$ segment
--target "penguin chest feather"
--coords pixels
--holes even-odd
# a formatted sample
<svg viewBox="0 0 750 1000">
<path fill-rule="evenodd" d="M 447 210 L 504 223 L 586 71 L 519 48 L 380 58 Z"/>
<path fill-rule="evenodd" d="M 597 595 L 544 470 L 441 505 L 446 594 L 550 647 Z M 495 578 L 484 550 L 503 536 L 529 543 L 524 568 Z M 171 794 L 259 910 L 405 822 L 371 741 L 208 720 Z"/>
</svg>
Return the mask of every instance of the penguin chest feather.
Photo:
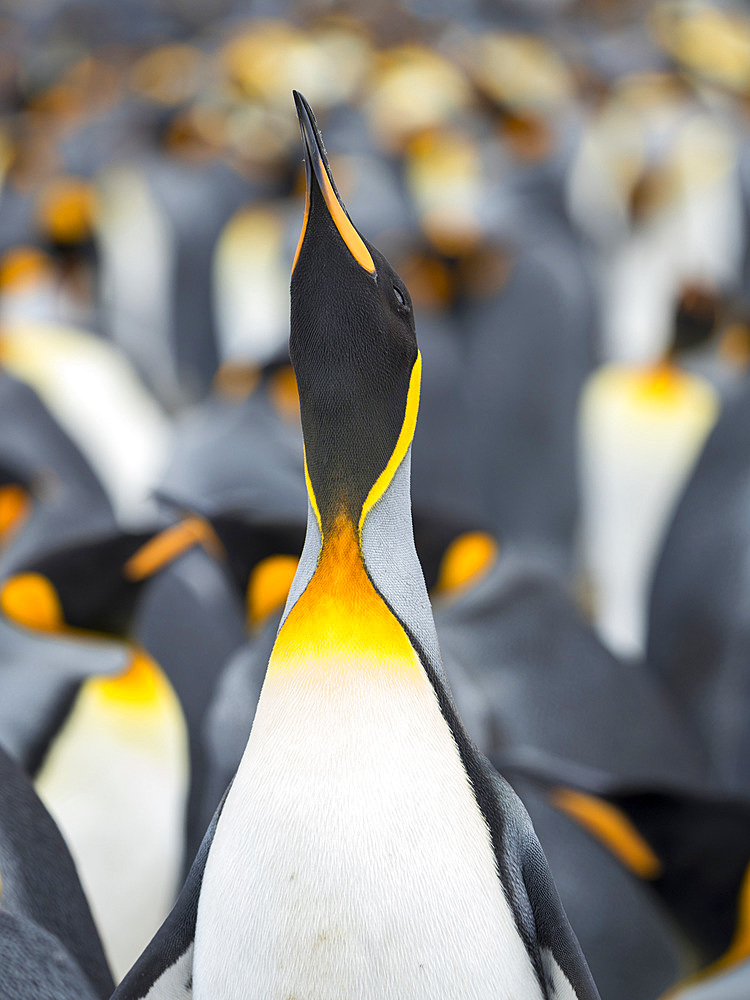
<svg viewBox="0 0 750 1000">
<path fill-rule="evenodd" d="M 542 995 L 499 879 L 489 831 L 429 681 L 401 625 L 372 586 L 362 564 L 353 529 L 345 525 L 325 541 L 316 572 L 279 633 L 248 744 L 216 830 L 203 879 L 196 928 L 193 987 L 195 1000 L 421 1000 L 534 1000 Z"/>
</svg>

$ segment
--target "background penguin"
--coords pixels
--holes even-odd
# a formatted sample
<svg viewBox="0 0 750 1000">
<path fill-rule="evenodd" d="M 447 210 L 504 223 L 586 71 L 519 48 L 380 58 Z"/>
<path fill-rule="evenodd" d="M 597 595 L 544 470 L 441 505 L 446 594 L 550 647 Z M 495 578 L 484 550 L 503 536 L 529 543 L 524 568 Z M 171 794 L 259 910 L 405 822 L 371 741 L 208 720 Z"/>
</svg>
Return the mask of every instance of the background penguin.
<svg viewBox="0 0 750 1000">
<path fill-rule="evenodd" d="M 672 303 L 686 280 L 722 286 L 737 281 L 742 251 L 741 194 L 737 177 L 735 138 L 726 118 L 666 66 L 662 57 L 639 45 L 635 60 L 646 58 L 652 63 L 618 77 L 592 115 L 568 179 L 568 204 L 581 232 L 592 241 L 603 300 L 602 356 L 604 361 L 650 364 L 663 354 L 670 337 Z"/>
<path fill-rule="evenodd" d="M 287 396 L 288 366 L 273 364 L 261 373 L 249 373 L 249 381 L 241 385 L 220 381 L 216 390 L 201 404 L 177 420 L 169 459 L 156 487 L 158 498 L 173 507 L 199 512 L 209 518 L 228 512 L 240 512 L 250 521 L 304 526 L 304 471 L 300 452 L 301 436 L 298 418 L 287 419 L 287 408 L 279 403 L 279 396 Z M 240 465 L 235 461 L 238 454 L 247 455 L 247 462 Z"/>
<path fill-rule="evenodd" d="M 72 635 L 96 649 L 105 635 L 127 650 L 142 649 L 156 662 L 148 667 L 162 683 L 174 687 L 187 728 L 190 753 L 190 785 L 186 817 L 174 851 L 181 857 L 184 837 L 192 859 L 206 826 L 197 819 L 205 767 L 201 737 L 202 721 L 218 671 L 233 651 L 245 641 L 245 613 L 234 580 L 225 563 L 221 543 L 207 521 L 194 515 L 158 530 L 95 536 L 75 544 L 57 548 L 15 567 L 16 573 L 7 581 L 12 587 L 25 579 L 44 579 L 60 603 L 60 619 L 55 627 L 62 639 Z M 144 703 L 144 735 L 149 707 Z M 250 557 L 249 546 L 245 545 L 245 557 Z"/>
<path fill-rule="evenodd" d="M 704 747 L 722 787 L 744 793 L 750 786 L 748 775 L 750 752 L 747 721 L 750 704 L 747 664 L 750 635 L 747 616 L 749 539 L 748 512 L 750 501 L 750 453 L 747 446 L 747 429 L 750 418 L 750 383 L 747 379 L 735 397 L 727 400 L 717 423 L 707 440 L 675 512 L 655 568 L 649 603 L 647 659 L 694 730 L 696 742 Z"/>
<path fill-rule="evenodd" d="M 567 815 L 609 850 L 623 867 L 649 887 L 661 903 L 679 933 L 681 957 L 678 989 L 692 982 L 708 981 L 743 965 L 750 954 L 746 931 L 748 915 L 748 873 L 750 869 L 750 804 L 746 799 L 684 785 L 669 785 L 659 781 L 631 783 L 600 770 L 582 767 L 542 754 L 509 751 L 495 757 L 515 782 L 529 780 L 545 790 L 552 807 Z"/>
<path fill-rule="evenodd" d="M 225 225 L 218 239 L 213 259 L 213 293 L 218 362 L 220 366 L 238 362 L 260 367 L 285 352 L 288 335 L 288 299 L 287 278 L 294 251 L 292 228 L 296 229 L 296 215 L 288 201 L 264 200 L 253 203 L 236 212 Z"/>
<path fill-rule="evenodd" d="M 607 364 L 590 376 L 581 395 L 578 428 L 582 504 L 580 529 L 581 553 L 599 635 L 614 651 L 625 657 L 644 653 L 649 582 L 660 547 L 682 489 L 719 414 L 721 399 L 706 378 L 685 370 L 682 357 L 708 340 L 719 322 L 720 300 L 711 289 L 690 285 L 683 288 L 673 307 L 672 342 L 658 363 L 647 365 Z"/>
<path fill-rule="evenodd" d="M 268 662 L 280 624 L 283 610 L 297 565 L 298 560 L 288 555 L 268 556 L 255 567 L 248 582 L 248 614 L 253 627 L 251 636 L 226 663 L 217 681 L 202 724 L 201 736 L 208 762 L 202 806 L 202 829 L 206 828 L 223 794 L 237 769 L 250 733 Z M 275 577 L 275 585 L 264 579 L 269 570 Z"/>
<path fill-rule="evenodd" d="M 107 1000 L 114 985 L 73 861 L 54 823 L 20 769 L 0 745 L 0 961 L 3 971 L 0 987 L 1 1000 Z"/>
<path fill-rule="evenodd" d="M 672 922 L 647 881 L 637 876 L 574 819 L 554 806 L 545 790 L 509 767 L 508 777 L 529 813 L 553 874 L 563 905 L 585 954 L 602 996 L 612 1000 L 651 1000 L 662 995 L 684 972 L 684 942 L 676 935 Z M 633 963 L 633 955 L 639 955 L 639 962 Z M 503 764 L 505 759 L 498 757 L 497 764 Z"/>
<path fill-rule="evenodd" d="M 486 298 L 477 295 L 465 305 L 463 317 L 467 340 L 467 363 L 464 386 L 469 425 L 473 431 L 467 443 L 480 484 L 483 511 L 496 535 L 545 558 L 562 573 L 570 570 L 578 508 L 575 430 L 579 393 L 591 366 L 591 332 L 593 321 L 585 276 L 566 250 L 566 243 L 547 231 L 546 242 L 535 246 L 518 225 L 519 237 L 512 232 L 506 241 L 508 276 L 503 288 Z"/>
<path fill-rule="evenodd" d="M 82 684 L 90 677 L 118 676 L 127 666 L 127 654 L 120 644 L 79 641 L 69 637 L 67 642 L 61 642 L 48 634 L 19 628 L 4 616 L 0 616 L 0 648 L 2 659 L 0 670 L 0 741 L 30 776 L 37 772 L 71 707 Z"/>
<path fill-rule="evenodd" d="M 708 763 L 659 684 L 641 662 L 623 663 L 600 642 L 547 564 L 534 563 L 508 546 L 483 576 L 461 591 L 434 595 L 435 621 L 448 676 L 453 678 L 454 664 L 460 666 L 479 705 L 478 728 L 471 735 L 487 754 L 507 748 L 542 750 L 579 763 L 605 768 L 624 779 L 708 781 Z M 461 711 L 464 686 L 456 684 L 456 697 Z"/>
<path fill-rule="evenodd" d="M 166 676 L 141 645 L 79 628 L 89 604 L 94 622 L 111 630 L 119 625 L 118 608 L 106 605 L 118 593 L 110 572 L 98 572 L 94 545 L 80 552 L 71 546 L 44 556 L 2 581 L 0 588 L 0 645 L 4 662 L 0 677 L 3 699 L 2 717 L 43 801 L 57 822 L 74 857 L 114 972 L 122 975 L 174 901 L 183 869 L 188 768 L 185 722 L 177 698 Z M 103 547 L 109 554 L 121 547 L 111 542 Z M 83 578 L 88 586 L 75 586 Z"/>
<path fill-rule="evenodd" d="M 27 510 L 22 529 L 7 539 L 0 554 L 0 572 L 9 573 L 16 564 L 41 552 L 52 543 L 61 545 L 88 532 L 112 530 L 115 522 L 113 509 L 103 486 L 80 450 L 60 426 L 32 388 L 3 370 L 0 374 L 0 464 L 8 471 L 15 470 L 25 484 Z"/>
<path fill-rule="evenodd" d="M 169 433 L 167 418 L 139 380 L 129 362 L 105 341 L 90 332 L 53 323 L 20 321 L 5 323 L 0 334 L 0 361 L 9 373 L 33 387 L 55 418 L 83 452 L 102 483 L 119 518 L 132 524 L 151 513 L 148 496 L 165 459 Z M 86 391 L 81 391 L 81 379 L 85 379 Z"/>
<path fill-rule="evenodd" d="M 246 180 L 217 158 L 202 164 L 179 154 L 180 119 L 176 115 L 174 125 L 166 131 L 164 151 L 144 157 L 137 168 L 128 164 L 109 171 L 100 178 L 104 206 L 98 232 L 103 245 L 103 277 L 107 313 L 114 318 L 109 335 L 127 352 L 164 406 L 169 410 L 204 397 L 219 364 L 211 261 L 224 224 L 253 191 Z M 134 302 L 142 317 L 132 317 Z M 140 291 L 146 281 L 147 297 Z"/>
<path fill-rule="evenodd" d="M 337 196 L 310 107 L 295 94 L 306 153 L 309 200 L 292 283 L 292 353 L 300 386 L 310 507 L 307 541 L 271 660 L 246 754 L 172 914 L 114 996 L 242 996 L 248 987 L 285 994 L 314 985 L 320 996 L 340 996 L 342 983 L 365 982 L 380 995 L 407 992 L 412 996 L 458 995 L 510 987 L 530 996 L 598 997 L 596 989 L 566 919 L 526 814 L 506 785 L 474 749 L 457 718 L 442 670 L 426 594 L 410 536 L 408 458 L 418 405 L 419 364 L 408 294 L 383 257 L 357 234 Z M 336 649 L 379 673 L 389 661 L 388 679 L 344 670 L 327 697 L 323 691 L 338 673 Z M 355 360 L 341 362 L 351 317 L 360 315 Z M 317 614 L 331 616 L 320 639 L 306 619 L 305 607 L 318 600 Z M 354 614 L 375 631 L 353 642 L 346 616 Z M 335 302 L 328 321 L 330 341 L 320 341 L 320 307 Z M 270 905 L 292 923 L 276 942 Z M 315 642 L 321 642 L 321 669 L 334 672 L 322 684 L 315 681 Z M 366 732 L 364 743 L 347 732 L 353 711 Z M 458 822 L 458 841 L 441 833 L 450 816 Z M 375 959 L 361 949 L 375 932 L 380 939 Z M 390 377 L 384 393 L 371 374 L 385 367 Z M 339 814 L 333 855 L 328 818 Z M 375 343 L 362 336 L 371 321 L 380 329 Z M 330 941 L 331 920 L 350 930 Z M 401 910 L 402 878 L 408 886 L 408 913 Z M 256 863 L 237 872 L 237 858 L 249 855 Z M 401 746 L 403 727 L 422 736 Z M 353 789 L 375 781 L 380 776 L 363 799 Z M 405 957 L 411 950 L 426 957 L 422 965 Z M 386 869 L 376 858 L 388 842 Z M 297 661 L 298 642 L 312 660 Z M 278 775 L 269 783 L 263 773 L 269 765 Z M 452 928 L 455 918 L 463 927 L 458 941 Z M 435 860 L 441 857 L 441 876 L 436 884 Z M 321 358 L 328 382 L 320 386 Z M 350 804 L 342 814 L 338 795 Z M 280 808 L 286 820 L 274 822 Z"/>
</svg>

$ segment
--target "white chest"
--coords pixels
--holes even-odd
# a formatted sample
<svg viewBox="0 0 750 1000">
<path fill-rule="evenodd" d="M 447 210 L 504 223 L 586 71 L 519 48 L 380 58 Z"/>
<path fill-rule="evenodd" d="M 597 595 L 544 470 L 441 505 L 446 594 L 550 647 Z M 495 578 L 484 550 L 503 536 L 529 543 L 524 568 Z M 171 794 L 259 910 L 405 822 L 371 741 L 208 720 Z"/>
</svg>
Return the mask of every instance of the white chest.
<svg viewBox="0 0 750 1000">
<path fill-rule="evenodd" d="M 489 832 L 472 793 L 453 740 L 426 677 L 406 677 L 394 667 L 358 664 L 358 668 L 304 673 L 291 677 L 268 676 L 249 742 L 219 824 L 206 867 L 198 912 L 194 964 L 194 1000 L 449 1000 L 534 1000 L 541 995 L 497 876 Z"/>
</svg>

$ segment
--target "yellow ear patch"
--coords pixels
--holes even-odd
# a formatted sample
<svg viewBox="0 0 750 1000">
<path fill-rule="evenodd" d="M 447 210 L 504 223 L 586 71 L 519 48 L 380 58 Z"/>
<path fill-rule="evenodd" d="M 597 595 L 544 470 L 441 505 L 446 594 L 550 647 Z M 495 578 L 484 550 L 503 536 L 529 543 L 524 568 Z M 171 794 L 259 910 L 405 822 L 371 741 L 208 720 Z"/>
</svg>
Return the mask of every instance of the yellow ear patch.
<svg viewBox="0 0 750 1000">
<path fill-rule="evenodd" d="M 196 544 L 200 544 L 212 555 L 219 555 L 224 549 L 218 537 L 211 526 L 205 519 L 198 516 L 191 516 L 163 531 L 147 542 L 126 562 L 123 568 L 123 576 L 132 581 L 139 581 L 147 578 L 160 570 Z"/>
<path fill-rule="evenodd" d="M 626 867 L 640 878 L 649 880 L 658 878 L 662 871 L 662 864 L 650 846 L 626 816 L 615 806 L 594 796 L 567 788 L 559 788 L 551 796 L 552 804 L 567 814 L 602 843 Z"/>
<path fill-rule="evenodd" d="M 46 577 L 37 573 L 26 573 L 11 577 L 2 586 L 0 593 L 0 608 L 7 618 L 25 627 L 44 631 L 56 632 L 63 630 L 65 626 L 61 603 L 53 585 Z"/>
<path fill-rule="evenodd" d="M 43 191 L 38 208 L 38 215 L 40 223 L 48 234 L 57 241 L 63 243 L 72 243 L 88 237 L 92 229 L 96 211 L 96 197 L 92 186 L 81 178 L 69 177 L 55 180 Z"/>
<path fill-rule="evenodd" d="M 16 533 L 29 513 L 31 505 L 28 492 L 18 484 L 8 484 L 0 488 L 0 543 L 5 542 Z"/>
<path fill-rule="evenodd" d="M 255 626 L 284 604 L 287 598 L 299 561 L 296 556 L 279 554 L 261 560 L 254 568 L 250 576 L 246 595 L 248 624 Z"/>
<path fill-rule="evenodd" d="M 483 577 L 495 563 L 498 552 L 497 542 L 492 536 L 484 532 L 477 531 L 464 533 L 453 540 L 444 553 L 441 563 L 435 590 L 442 595 L 459 592 Z"/>
</svg>

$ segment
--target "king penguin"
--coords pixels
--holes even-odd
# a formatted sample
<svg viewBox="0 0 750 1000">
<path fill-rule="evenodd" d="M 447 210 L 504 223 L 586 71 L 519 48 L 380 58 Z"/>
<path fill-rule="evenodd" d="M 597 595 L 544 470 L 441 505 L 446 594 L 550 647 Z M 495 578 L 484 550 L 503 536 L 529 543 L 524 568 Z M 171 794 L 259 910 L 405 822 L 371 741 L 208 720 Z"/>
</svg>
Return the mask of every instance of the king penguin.
<svg viewBox="0 0 750 1000">
<path fill-rule="evenodd" d="M 306 542 L 277 636 L 245 753 L 170 916 L 113 996 L 118 1000 L 237 1000 L 241 997 L 392 1000 L 396 998 L 596 1000 L 598 993 L 559 900 L 544 856 L 521 802 L 471 743 L 456 712 L 440 659 L 428 597 L 413 542 L 410 507 L 410 449 L 419 405 L 420 361 L 408 291 L 383 256 L 357 232 L 337 194 L 318 127 L 307 101 L 294 92 L 305 150 L 307 195 L 303 229 L 292 271 L 290 351 L 299 387 L 309 505 Z"/>
</svg>

